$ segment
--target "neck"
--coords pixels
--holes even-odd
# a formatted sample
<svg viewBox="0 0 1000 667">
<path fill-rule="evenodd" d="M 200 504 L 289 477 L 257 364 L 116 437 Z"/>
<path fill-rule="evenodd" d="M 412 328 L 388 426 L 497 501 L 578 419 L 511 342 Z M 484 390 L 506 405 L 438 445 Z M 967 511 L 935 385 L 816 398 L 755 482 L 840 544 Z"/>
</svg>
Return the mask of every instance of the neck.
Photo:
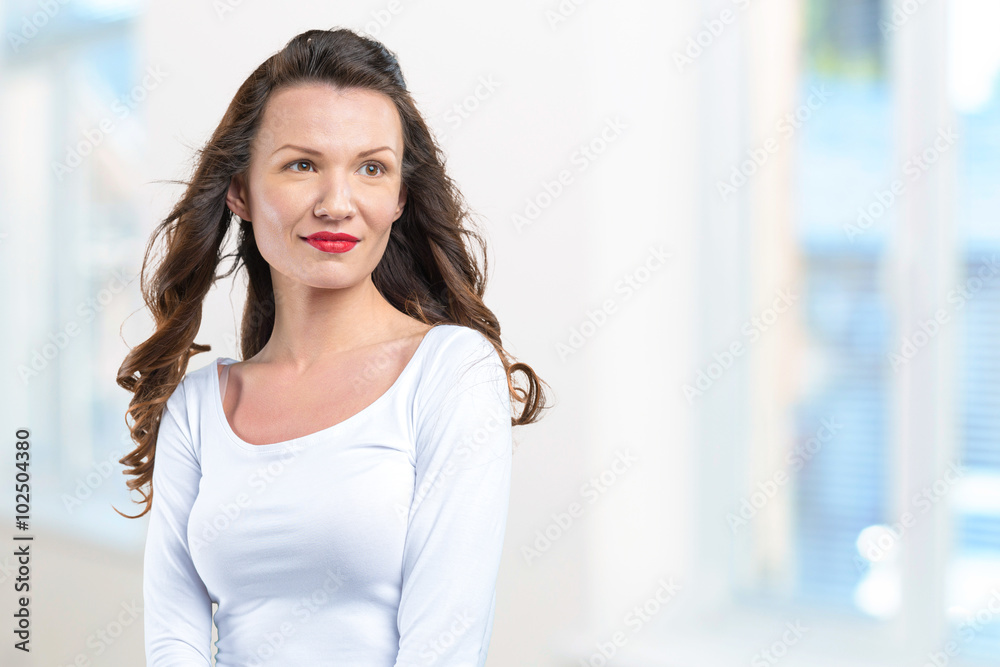
<svg viewBox="0 0 1000 667">
<path fill-rule="evenodd" d="M 402 314 L 396 309 L 378 292 L 369 275 L 365 280 L 353 286 L 337 289 L 316 288 L 300 283 L 275 282 L 275 323 L 271 337 L 262 350 L 254 357 L 254 361 L 292 366 L 301 371 L 314 364 L 351 351 L 356 348 L 385 340 Z"/>
</svg>

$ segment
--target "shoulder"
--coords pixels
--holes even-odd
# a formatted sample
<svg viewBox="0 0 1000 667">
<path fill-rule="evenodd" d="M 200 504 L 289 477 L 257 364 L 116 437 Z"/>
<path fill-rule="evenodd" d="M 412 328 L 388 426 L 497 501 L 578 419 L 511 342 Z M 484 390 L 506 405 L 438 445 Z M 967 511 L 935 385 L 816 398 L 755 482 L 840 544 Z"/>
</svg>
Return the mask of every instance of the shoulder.
<svg viewBox="0 0 1000 667">
<path fill-rule="evenodd" d="M 503 362 L 489 338 L 479 331 L 470 327 L 452 324 L 436 325 L 426 336 L 436 336 L 427 354 L 430 359 L 427 369 L 430 373 L 450 375 L 467 369 L 472 366 L 503 367 Z"/>
<path fill-rule="evenodd" d="M 219 362 L 224 357 L 213 357 L 210 362 L 206 363 L 197 369 L 191 370 L 189 361 L 189 368 L 179 384 L 178 389 L 182 388 L 187 395 L 192 396 L 200 396 L 206 392 L 213 382 L 213 375 L 217 377 Z"/>
<path fill-rule="evenodd" d="M 193 370 L 188 370 L 167 399 L 164 411 L 160 419 L 160 425 L 157 439 L 161 442 L 160 434 L 172 434 L 161 443 L 169 447 L 178 444 L 189 451 L 188 455 L 196 459 L 200 458 L 200 450 L 198 422 L 205 413 L 206 407 L 203 403 L 214 385 L 212 375 L 215 371 L 219 357 L 215 357 L 211 362 Z"/>
<path fill-rule="evenodd" d="M 218 362 L 223 357 L 217 357 L 198 368 L 191 370 L 189 361 L 189 368 L 169 397 L 166 403 L 166 409 L 175 415 L 179 416 L 198 411 L 197 404 L 209 395 L 210 390 L 214 385 L 213 373 L 216 373 Z"/>
<path fill-rule="evenodd" d="M 485 389 L 490 386 L 495 387 L 498 395 L 503 393 L 507 387 L 506 372 L 502 359 L 488 337 L 475 329 L 459 325 L 438 325 L 425 335 L 434 337 L 429 343 L 421 364 L 417 400 L 418 407 L 425 408 L 445 402 L 447 398 L 474 388 Z"/>
<path fill-rule="evenodd" d="M 447 331 L 430 331 L 440 336 L 423 360 L 420 380 L 414 396 L 412 417 L 415 430 L 415 449 L 418 462 L 423 457 L 434 456 L 433 452 L 463 451 L 462 443 L 471 437 L 477 438 L 476 443 L 484 436 L 498 445 L 480 448 L 484 452 L 502 453 L 503 448 L 510 452 L 511 400 L 506 371 L 503 361 L 489 338 L 477 330 L 462 326 L 448 325 Z M 505 435 L 507 444 L 501 447 Z"/>
</svg>

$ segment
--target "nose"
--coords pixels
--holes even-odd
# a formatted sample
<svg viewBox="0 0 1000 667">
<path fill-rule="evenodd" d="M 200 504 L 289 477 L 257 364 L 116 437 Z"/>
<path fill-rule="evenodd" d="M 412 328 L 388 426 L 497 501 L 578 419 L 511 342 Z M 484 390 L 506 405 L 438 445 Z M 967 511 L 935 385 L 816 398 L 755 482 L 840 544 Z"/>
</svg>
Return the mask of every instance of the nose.
<svg viewBox="0 0 1000 667">
<path fill-rule="evenodd" d="M 317 217 L 323 217 L 335 219 L 340 219 L 353 216 L 356 212 L 356 208 L 349 178 L 342 174 L 334 173 L 321 181 L 321 189 L 317 194 L 314 212 Z"/>
</svg>

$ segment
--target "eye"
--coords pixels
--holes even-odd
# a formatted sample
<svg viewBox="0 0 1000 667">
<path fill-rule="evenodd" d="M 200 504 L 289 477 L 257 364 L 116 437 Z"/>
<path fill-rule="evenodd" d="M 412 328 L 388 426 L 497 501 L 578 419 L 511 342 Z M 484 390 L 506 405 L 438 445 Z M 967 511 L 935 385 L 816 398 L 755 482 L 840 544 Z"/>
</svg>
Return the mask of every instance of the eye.
<svg viewBox="0 0 1000 667">
<path fill-rule="evenodd" d="M 376 162 L 370 162 L 365 164 L 362 168 L 365 174 L 369 176 L 376 176 L 384 174 L 386 170 L 384 166 L 380 163 Z M 372 173 L 371 169 L 375 169 L 377 173 Z"/>
<path fill-rule="evenodd" d="M 313 164 L 307 160 L 298 160 L 293 162 L 286 165 L 286 169 L 290 167 L 292 171 L 305 171 L 299 169 L 293 168 L 301 165 L 305 165 L 310 168 Z"/>
</svg>

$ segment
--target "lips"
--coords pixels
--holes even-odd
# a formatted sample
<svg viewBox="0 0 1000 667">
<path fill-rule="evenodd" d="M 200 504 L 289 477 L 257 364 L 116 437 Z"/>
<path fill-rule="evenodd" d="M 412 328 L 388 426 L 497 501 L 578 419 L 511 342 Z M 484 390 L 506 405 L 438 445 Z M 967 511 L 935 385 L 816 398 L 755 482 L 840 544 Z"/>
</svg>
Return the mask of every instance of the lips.
<svg viewBox="0 0 1000 667">
<path fill-rule="evenodd" d="M 314 248 L 325 253 L 332 253 L 336 254 L 348 252 L 355 247 L 358 242 L 357 238 L 345 233 L 317 232 L 303 239 Z"/>
<path fill-rule="evenodd" d="M 310 235 L 305 239 L 312 241 L 339 241 L 358 242 L 357 238 L 345 233 L 333 233 L 323 231 L 325 232 L 318 232 Z"/>
</svg>

